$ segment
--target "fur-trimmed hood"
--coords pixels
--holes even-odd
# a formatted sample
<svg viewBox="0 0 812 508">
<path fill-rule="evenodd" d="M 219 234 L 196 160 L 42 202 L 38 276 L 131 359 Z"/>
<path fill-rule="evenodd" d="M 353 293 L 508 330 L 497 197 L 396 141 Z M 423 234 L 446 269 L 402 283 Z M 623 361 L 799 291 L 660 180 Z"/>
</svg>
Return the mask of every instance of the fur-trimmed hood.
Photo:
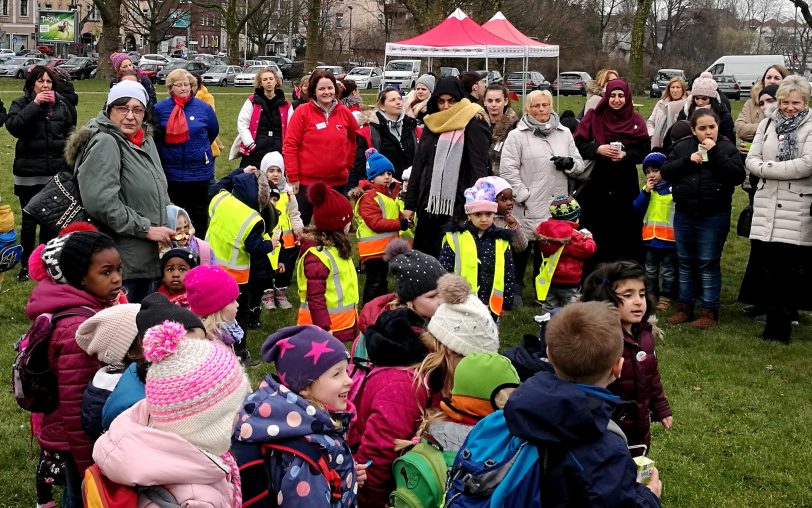
<svg viewBox="0 0 812 508">
<path fill-rule="evenodd" d="M 89 121 L 83 126 L 75 131 L 70 137 L 66 143 L 64 152 L 65 160 L 70 167 L 74 167 L 80 155 L 92 137 L 100 132 L 104 132 L 119 138 L 123 142 L 127 140 L 126 137 L 109 118 L 104 111 L 100 111 L 97 116 Z M 143 128 L 145 137 L 151 137 L 153 130 L 151 125 L 145 122 L 142 127 Z"/>
<path fill-rule="evenodd" d="M 594 95 L 603 96 L 605 88 L 598 85 L 597 80 L 589 80 L 586 85 L 586 91 L 588 95 Z"/>
<path fill-rule="evenodd" d="M 519 118 L 515 111 L 508 105 L 503 115 L 495 122 L 491 124 L 492 141 L 495 143 L 505 140 L 509 132 L 514 129 L 519 120 Z"/>
<path fill-rule="evenodd" d="M 359 112 L 357 119 L 359 128 L 366 126 L 370 124 L 380 124 L 374 108 L 368 108 Z"/>
</svg>

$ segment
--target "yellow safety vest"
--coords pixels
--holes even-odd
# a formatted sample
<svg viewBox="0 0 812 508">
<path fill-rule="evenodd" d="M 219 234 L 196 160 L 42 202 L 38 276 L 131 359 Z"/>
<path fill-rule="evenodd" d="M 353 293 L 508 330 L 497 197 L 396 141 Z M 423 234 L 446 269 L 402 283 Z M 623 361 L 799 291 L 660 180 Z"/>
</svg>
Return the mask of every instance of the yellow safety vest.
<svg viewBox="0 0 812 508">
<path fill-rule="evenodd" d="M 406 230 L 399 232 L 399 236 L 409 242 L 410 247 L 413 247 L 414 240 L 414 236 L 417 222 L 417 213 L 412 214 L 412 226 Z M 402 199 L 398 199 L 397 202 L 400 213 L 405 209 L 405 203 Z"/>
<path fill-rule="evenodd" d="M 536 296 L 539 301 L 544 301 L 549 291 L 556 268 L 564 248 L 564 244 L 549 257 L 544 258 L 541 265 L 539 273 L 535 279 L 535 284 Z"/>
<path fill-rule="evenodd" d="M 371 256 L 383 254 L 387 245 L 399 236 L 397 231 L 378 233 L 369 228 L 359 213 L 359 208 L 363 197 L 356 202 L 354 212 L 358 228 L 356 234 L 358 241 L 357 246 L 360 259 L 363 260 Z M 380 208 L 384 219 L 398 219 L 400 210 L 396 201 L 382 193 L 378 192 L 374 199 Z"/>
<path fill-rule="evenodd" d="M 478 293 L 478 266 L 480 262 L 478 258 L 474 236 L 468 231 L 446 233 L 444 240 L 451 248 L 455 254 L 455 260 L 454 273 L 466 279 L 473 289 L 474 293 Z M 501 315 L 504 301 L 505 267 L 505 254 L 509 247 L 508 241 L 501 239 L 496 239 L 495 249 L 496 253 L 492 289 L 489 301 L 489 307 L 494 314 Z"/>
<path fill-rule="evenodd" d="M 304 259 L 309 252 L 315 255 L 329 270 L 325 296 L 327 308 L 331 322 L 330 331 L 335 332 L 351 328 L 355 326 L 357 319 L 357 303 L 359 298 L 357 273 L 352 258 L 346 260 L 341 258 L 336 247 L 311 247 L 298 259 L 296 267 L 300 304 L 297 320 L 297 325 L 314 324 L 307 303 L 307 281 L 304 271 Z"/>
<path fill-rule="evenodd" d="M 642 240 L 658 239 L 666 241 L 674 242 L 675 240 L 673 225 L 675 208 L 673 201 L 673 195 L 670 193 L 662 195 L 655 191 L 652 191 L 648 207 L 643 219 Z"/>
<path fill-rule="evenodd" d="M 250 254 L 245 250 L 244 245 L 246 239 L 257 223 L 263 223 L 261 216 L 227 191 L 222 190 L 211 200 L 209 207 L 209 225 L 206 236 L 205 241 L 209 243 L 215 256 L 217 264 L 230 274 L 238 284 L 248 283 L 250 268 Z"/>
<path fill-rule="evenodd" d="M 281 235 L 280 240 L 283 247 L 281 248 L 291 248 L 295 246 L 296 242 L 291 218 L 288 212 L 288 206 L 290 198 L 288 192 L 284 191 L 280 193 L 280 197 L 276 204 L 276 208 L 279 212 L 278 225 Z"/>
</svg>

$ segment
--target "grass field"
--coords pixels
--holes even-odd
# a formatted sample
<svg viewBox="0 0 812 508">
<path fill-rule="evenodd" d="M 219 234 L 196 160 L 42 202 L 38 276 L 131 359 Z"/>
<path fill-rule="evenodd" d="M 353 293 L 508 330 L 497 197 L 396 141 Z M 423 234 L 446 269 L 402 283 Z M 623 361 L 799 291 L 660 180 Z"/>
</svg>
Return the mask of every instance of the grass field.
<svg viewBox="0 0 812 508">
<path fill-rule="evenodd" d="M 735 299 L 748 254 L 748 242 L 730 233 L 723 256 L 724 276 L 720 327 L 701 333 L 682 327 L 665 326 L 665 337 L 659 344 L 658 353 L 664 386 L 674 412 L 674 428 L 667 432 L 653 424 L 653 449 L 650 455 L 657 463 L 664 485 L 664 505 L 676 507 L 812 507 L 812 433 L 807 429 L 812 418 L 811 318 L 805 315 L 789 347 L 758 340 L 760 326 L 743 316 Z M 36 450 L 28 434 L 28 415 L 17 407 L 7 388 L 0 394 L 0 507 L 34 507 L 33 485 Z M 17 284 L 15 270 L 7 274 L 0 295 L 0 362 L 8 375 L 13 358 L 12 342 L 29 326 L 23 310 L 33 283 Z M 236 134 L 236 117 L 249 89 L 210 88 L 216 98 L 223 142 L 228 146 Z M 4 129 L 0 131 L 0 200 L 14 205 L 19 225 L 19 206 L 12 190 L 12 167 L 15 140 Z M 500 324 L 503 348 L 516 344 L 524 333 L 536 333 L 532 317 L 534 308 L 526 307 L 509 314 Z M 76 84 L 80 95 L 79 124 L 89 120 L 104 103 L 107 87 L 102 81 L 81 81 Z M 256 356 L 264 338 L 279 327 L 294 323 L 294 311 L 278 311 L 264 314 L 262 330 L 249 332 L 249 347 Z M 21 94 L 22 80 L 0 80 L 0 96 L 7 105 Z M 581 110 L 583 98 L 562 98 L 559 109 Z M 637 99 L 643 116 L 650 114 L 654 99 Z M 235 166 L 221 157 L 217 162 L 218 176 Z M 746 199 L 738 190 L 733 213 L 734 220 Z M 250 371 L 255 382 L 269 370 L 264 364 Z M 734 119 L 742 105 L 734 101 Z"/>
</svg>

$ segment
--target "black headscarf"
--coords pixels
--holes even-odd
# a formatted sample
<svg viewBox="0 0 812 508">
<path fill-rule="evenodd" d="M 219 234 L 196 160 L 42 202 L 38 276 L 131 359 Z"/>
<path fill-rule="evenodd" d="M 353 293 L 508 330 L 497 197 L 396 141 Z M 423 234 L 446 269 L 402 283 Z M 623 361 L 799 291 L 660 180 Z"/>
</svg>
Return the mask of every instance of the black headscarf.
<svg viewBox="0 0 812 508">
<path fill-rule="evenodd" d="M 427 114 L 437 113 L 439 110 L 437 103 L 438 98 L 442 95 L 450 95 L 457 102 L 461 101 L 465 95 L 462 83 L 457 77 L 450 76 L 439 79 L 441 80 L 436 85 L 427 105 Z"/>
</svg>

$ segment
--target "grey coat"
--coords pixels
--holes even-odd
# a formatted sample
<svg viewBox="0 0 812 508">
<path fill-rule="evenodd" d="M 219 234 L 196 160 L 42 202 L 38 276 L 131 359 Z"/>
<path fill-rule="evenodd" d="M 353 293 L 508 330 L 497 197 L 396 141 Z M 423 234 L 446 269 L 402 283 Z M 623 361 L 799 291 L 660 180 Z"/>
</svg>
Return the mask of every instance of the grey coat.
<svg viewBox="0 0 812 508">
<path fill-rule="evenodd" d="M 70 137 L 65 151 L 66 161 L 76 169 L 83 204 L 89 214 L 104 232 L 111 234 L 115 240 L 121 255 L 125 280 L 144 278 L 155 278 L 160 276 L 158 243 L 145 239 L 150 226 L 165 226 L 167 222 L 166 208 L 169 203 L 166 180 L 155 144 L 149 132 L 145 132 L 143 144 L 139 147 L 129 141 L 103 111 Z"/>
</svg>

